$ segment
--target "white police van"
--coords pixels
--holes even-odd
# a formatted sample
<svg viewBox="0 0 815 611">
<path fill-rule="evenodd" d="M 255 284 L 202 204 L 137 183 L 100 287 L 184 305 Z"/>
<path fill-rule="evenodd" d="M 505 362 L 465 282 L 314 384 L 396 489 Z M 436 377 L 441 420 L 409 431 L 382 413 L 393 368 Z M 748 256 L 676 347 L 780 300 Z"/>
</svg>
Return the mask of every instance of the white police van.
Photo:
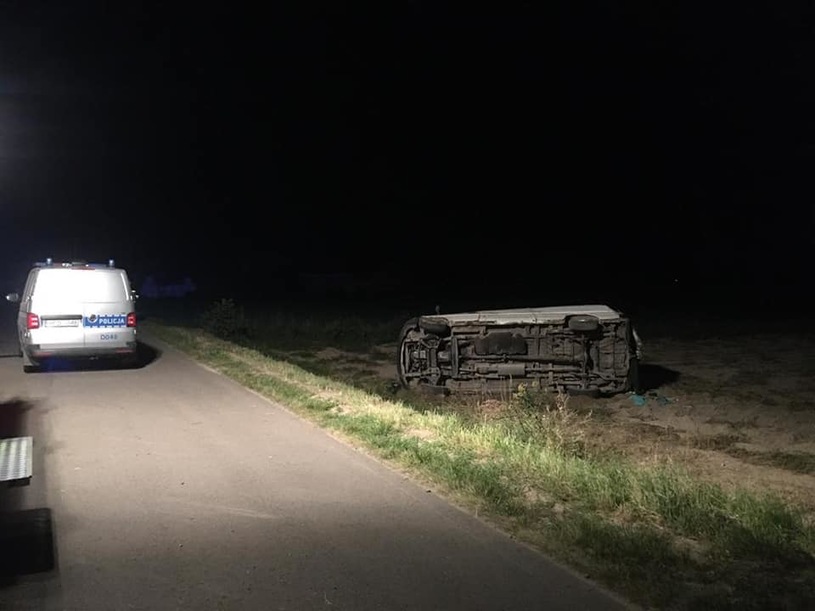
<svg viewBox="0 0 815 611">
<path fill-rule="evenodd" d="M 14 292 L 5 296 L 7 300 L 19 304 L 17 327 L 24 372 L 37 371 L 43 364 L 54 359 L 83 359 L 114 358 L 126 364 L 134 364 L 137 352 L 137 324 L 135 308 L 136 293 L 131 287 L 126 271 L 116 267 L 112 259 L 106 264 L 92 264 L 84 262 L 54 262 L 49 258 L 44 262 L 35 264 L 28 274 L 22 295 Z"/>
</svg>

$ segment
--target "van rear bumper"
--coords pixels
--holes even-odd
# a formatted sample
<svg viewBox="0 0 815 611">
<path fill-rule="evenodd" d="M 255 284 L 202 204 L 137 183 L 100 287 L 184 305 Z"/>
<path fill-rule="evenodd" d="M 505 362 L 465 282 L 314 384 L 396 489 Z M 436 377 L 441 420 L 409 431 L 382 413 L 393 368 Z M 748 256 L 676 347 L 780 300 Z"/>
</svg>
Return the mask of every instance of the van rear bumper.
<svg viewBox="0 0 815 611">
<path fill-rule="evenodd" d="M 115 346 L 99 348 L 101 347 L 88 348 L 84 347 L 75 347 L 53 346 L 37 344 L 31 344 L 24 346 L 24 350 L 27 356 L 33 361 L 38 361 L 51 358 L 79 359 L 100 358 L 117 358 L 135 355 L 137 351 L 137 342 L 133 341 Z"/>
</svg>

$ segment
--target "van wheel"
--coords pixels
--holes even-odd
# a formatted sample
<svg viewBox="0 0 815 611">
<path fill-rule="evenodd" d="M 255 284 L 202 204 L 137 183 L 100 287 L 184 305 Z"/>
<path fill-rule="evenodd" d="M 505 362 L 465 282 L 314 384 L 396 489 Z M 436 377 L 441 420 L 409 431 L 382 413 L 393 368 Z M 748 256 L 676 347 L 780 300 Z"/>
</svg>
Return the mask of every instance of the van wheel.
<svg viewBox="0 0 815 611">
<path fill-rule="evenodd" d="M 26 355 L 23 351 L 22 355 L 23 362 L 23 369 L 24 373 L 34 373 L 38 371 L 39 367 L 32 362 Z"/>
</svg>

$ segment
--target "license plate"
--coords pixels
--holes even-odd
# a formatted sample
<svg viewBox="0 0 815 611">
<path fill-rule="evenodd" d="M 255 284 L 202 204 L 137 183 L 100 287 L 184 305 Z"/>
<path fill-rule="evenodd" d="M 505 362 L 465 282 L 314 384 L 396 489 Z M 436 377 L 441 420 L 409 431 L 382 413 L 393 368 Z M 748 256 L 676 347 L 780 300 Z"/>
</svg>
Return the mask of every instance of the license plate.
<svg viewBox="0 0 815 611">
<path fill-rule="evenodd" d="M 79 320 L 73 319 L 71 320 L 44 320 L 44 326 L 49 327 L 75 327 L 79 326 Z"/>
</svg>

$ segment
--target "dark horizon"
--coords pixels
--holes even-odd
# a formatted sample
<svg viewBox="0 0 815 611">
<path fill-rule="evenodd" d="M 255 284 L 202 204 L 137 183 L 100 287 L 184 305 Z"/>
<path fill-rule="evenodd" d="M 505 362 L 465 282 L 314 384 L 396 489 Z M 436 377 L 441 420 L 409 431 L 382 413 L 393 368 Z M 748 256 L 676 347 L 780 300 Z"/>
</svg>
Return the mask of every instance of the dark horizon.
<svg viewBox="0 0 815 611">
<path fill-rule="evenodd" d="M 293 4 L 260 14 L 247 3 L 211 4 L 132 2 L 113 11 L 94 1 L 76 6 L 8 1 L 0 4 L 0 201 L 3 281 L 14 282 L 32 261 L 44 259 L 118 260 L 138 281 L 150 274 L 189 275 L 214 294 L 275 295 L 302 274 L 350 274 L 406 287 L 454 288 L 451 292 L 517 291 L 518 299 L 557 294 L 670 294 L 675 280 L 704 297 L 707 290 L 744 295 L 764 287 L 779 294 L 808 295 L 815 218 L 807 172 L 813 149 L 810 15 L 789 10 L 713 9 L 701 16 L 688 7 L 661 10 L 645 2 L 585 12 L 564 3 L 541 9 L 528 5 L 465 13 L 416 1 L 367 11 L 331 5 L 306 9 Z M 243 289 L 261 271 L 277 285 Z"/>
</svg>

